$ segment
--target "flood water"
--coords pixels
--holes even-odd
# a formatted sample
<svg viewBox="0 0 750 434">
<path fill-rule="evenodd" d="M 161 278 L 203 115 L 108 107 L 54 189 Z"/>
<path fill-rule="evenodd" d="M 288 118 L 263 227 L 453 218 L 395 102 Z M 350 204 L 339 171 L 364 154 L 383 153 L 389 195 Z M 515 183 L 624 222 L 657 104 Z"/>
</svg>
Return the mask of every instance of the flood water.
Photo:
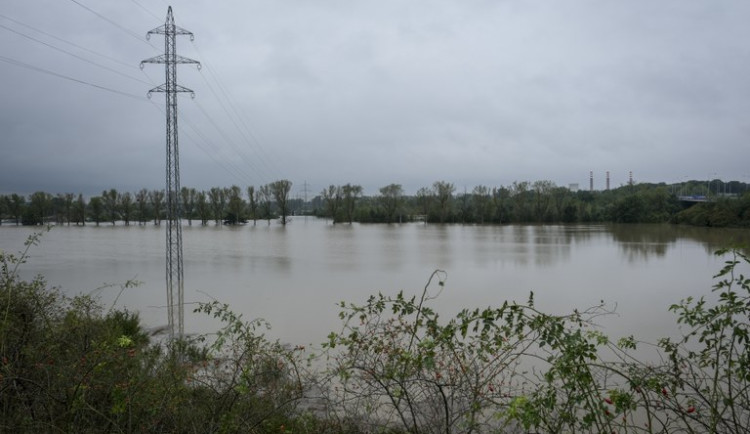
<svg viewBox="0 0 750 434">
<path fill-rule="evenodd" d="M 395 294 L 400 290 L 419 296 L 434 269 L 446 270 L 447 276 L 442 292 L 432 305 L 444 315 L 452 315 L 464 307 L 500 306 L 505 300 L 525 301 L 533 290 L 538 309 L 560 314 L 592 306 L 603 300 L 618 313 L 598 320 L 608 334 L 617 337 L 633 334 L 648 340 L 675 332 L 674 318 L 666 308 L 684 297 L 708 294 L 723 260 L 712 253 L 730 242 L 750 238 L 750 231 L 676 227 L 668 225 L 536 225 L 481 226 L 405 224 L 397 225 L 334 225 L 320 219 L 297 217 L 287 226 L 263 222 L 238 227 L 185 225 L 183 231 L 185 278 L 185 329 L 187 333 L 210 333 L 218 324 L 201 314 L 191 313 L 196 303 L 217 299 L 249 319 L 263 317 L 273 325 L 267 335 L 292 343 L 321 343 L 329 332 L 340 328 L 338 301 L 363 303 L 371 293 Z M 100 296 L 103 303 L 138 311 L 149 328 L 166 324 L 165 265 L 165 226 L 118 225 L 56 227 L 44 235 L 39 246 L 31 248 L 29 261 L 20 270 L 25 279 L 40 274 L 67 294 L 90 293 Z M 0 226 L 0 249 L 13 252 L 22 250 L 24 240 L 35 228 Z M 141 286 L 120 291 L 119 285 L 133 278 L 142 282 Z"/>
</svg>

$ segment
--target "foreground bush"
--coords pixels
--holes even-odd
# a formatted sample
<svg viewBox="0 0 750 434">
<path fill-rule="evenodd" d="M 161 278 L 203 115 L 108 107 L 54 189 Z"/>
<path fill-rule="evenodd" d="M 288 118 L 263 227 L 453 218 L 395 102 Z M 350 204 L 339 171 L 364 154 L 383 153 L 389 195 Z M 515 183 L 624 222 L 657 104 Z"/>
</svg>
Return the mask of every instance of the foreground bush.
<svg viewBox="0 0 750 434">
<path fill-rule="evenodd" d="M 256 323 L 245 323 L 226 308 L 215 303 L 201 306 L 202 311 L 221 318 L 225 325 L 211 345 L 194 342 L 177 342 L 172 345 L 152 341 L 141 325 L 137 314 L 122 310 L 106 310 L 91 296 L 66 297 L 39 277 L 27 282 L 18 278 L 18 269 L 27 258 L 26 251 L 18 255 L 0 253 L 0 432 L 277 432 L 285 430 L 320 432 L 330 429 L 326 423 L 297 410 L 296 405 L 303 390 L 296 352 L 270 342 L 255 332 Z M 40 235 L 35 235 L 27 242 L 27 249 L 37 243 Z"/>
</svg>

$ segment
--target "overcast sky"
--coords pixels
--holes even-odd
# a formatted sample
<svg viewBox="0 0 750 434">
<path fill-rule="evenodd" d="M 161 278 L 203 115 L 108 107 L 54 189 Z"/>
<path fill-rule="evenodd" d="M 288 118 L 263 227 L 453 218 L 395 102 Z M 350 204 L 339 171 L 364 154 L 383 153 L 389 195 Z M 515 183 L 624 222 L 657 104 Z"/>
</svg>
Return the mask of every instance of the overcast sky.
<svg viewBox="0 0 750 434">
<path fill-rule="evenodd" d="M 164 82 L 164 66 L 139 63 L 164 51 L 162 35 L 146 40 L 146 32 L 163 24 L 170 3 L 177 25 L 193 32 L 196 40 L 178 36 L 178 54 L 201 61 L 203 68 L 182 64 L 178 70 L 178 83 L 195 91 L 195 99 L 186 94 L 179 96 L 179 137 L 182 186 L 200 188 L 259 185 L 285 178 L 294 182 L 294 195 L 316 194 L 329 184 L 359 183 L 370 196 L 389 183 L 401 183 L 409 194 L 438 180 L 453 182 L 459 192 L 481 184 L 493 187 L 520 181 L 550 180 L 563 187 L 575 182 L 588 189 L 589 172 L 594 171 L 595 189 L 603 189 L 608 170 L 614 187 L 626 183 L 631 170 L 636 183 L 716 178 L 750 182 L 750 3 L 745 0 L 364 0 L 67 0 L 1 0 L 0 17 L 0 193 L 44 191 L 97 194 L 107 187 L 127 191 L 164 188 L 165 142 L 164 93 L 145 94 Z"/>
</svg>

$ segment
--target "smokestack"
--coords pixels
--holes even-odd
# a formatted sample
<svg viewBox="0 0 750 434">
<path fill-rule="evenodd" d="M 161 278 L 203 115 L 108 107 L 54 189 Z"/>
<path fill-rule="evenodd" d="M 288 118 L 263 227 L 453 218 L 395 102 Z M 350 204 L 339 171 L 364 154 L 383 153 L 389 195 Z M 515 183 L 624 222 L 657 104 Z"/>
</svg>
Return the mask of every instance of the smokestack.
<svg viewBox="0 0 750 434">
<path fill-rule="evenodd" d="M 610 172 L 608 171 L 606 171 L 606 190 L 609 191 L 610 189 Z"/>
<path fill-rule="evenodd" d="M 590 192 L 593 192 L 594 187 L 593 172 L 594 171 L 590 171 Z"/>
</svg>

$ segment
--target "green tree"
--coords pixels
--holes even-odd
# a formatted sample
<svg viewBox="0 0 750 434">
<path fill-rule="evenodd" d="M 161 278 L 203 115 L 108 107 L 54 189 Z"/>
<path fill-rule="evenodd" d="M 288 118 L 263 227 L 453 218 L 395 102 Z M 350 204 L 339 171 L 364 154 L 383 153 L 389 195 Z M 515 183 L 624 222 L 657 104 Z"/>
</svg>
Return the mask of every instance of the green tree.
<svg viewBox="0 0 750 434">
<path fill-rule="evenodd" d="M 524 181 L 522 182 L 514 182 L 510 189 L 510 194 L 512 206 L 513 217 L 513 221 L 518 222 L 528 222 L 532 220 L 532 213 L 529 204 L 529 200 L 530 186 L 528 181 Z"/>
<path fill-rule="evenodd" d="M 9 216 L 10 204 L 10 197 L 5 195 L 0 195 L 0 225 L 2 225 L 3 220 L 8 214 Z"/>
<path fill-rule="evenodd" d="M 24 196 L 14 193 L 10 196 L 10 213 L 12 217 L 15 221 L 16 225 L 20 225 L 25 207 L 26 207 L 26 200 Z"/>
<path fill-rule="evenodd" d="M 132 194 L 130 192 L 126 192 L 121 194 L 119 199 L 121 214 L 123 219 L 126 226 L 129 226 L 130 222 L 132 219 L 135 208 L 135 203 L 134 203 Z"/>
<path fill-rule="evenodd" d="M 425 225 L 428 222 L 430 213 L 432 208 L 434 199 L 434 195 L 433 191 L 425 187 L 421 187 L 416 194 L 416 200 L 417 206 L 419 210 L 423 217 Z"/>
<path fill-rule="evenodd" d="M 498 188 L 493 188 L 492 193 L 493 218 L 496 223 L 505 223 L 509 222 L 512 214 L 511 203 L 511 191 L 507 188 L 502 186 Z"/>
<path fill-rule="evenodd" d="M 192 188 L 182 187 L 180 191 L 180 197 L 182 205 L 183 217 L 188 220 L 188 225 L 191 226 L 193 217 L 195 211 L 196 189 Z"/>
<path fill-rule="evenodd" d="M 331 218 L 332 224 L 337 223 L 338 215 L 342 200 L 342 190 L 340 186 L 336 186 L 332 184 L 326 189 L 322 190 L 321 195 L 324 201 L 325 213 L 326 216 Z"/>
<path fill-rule="evenodd" d="M 234 184 L 228 191 L 228 211 L 227 222 L 230 224 L 238 224 L 246 222 L 244 211 L 246 204 L 242 197 L 242 191 L 240 187 Z"/>
<path fill-rule="evenodd" d="M 249 209 L 250 217 L 252 218 L 254 227 L 256 225 L 258 208 L 258 199 L 256 191 L 254 186 L 249 186 L 247 189 L 248 200 L 249 204 Z"/>
<path fill-rule="evenodd" d="M 286 225 L 289 212 L 289 206 L 288 197 L 292 186 L 292 182 L 288 180 L 279 180 L 270 184 L 270 188 L 280 216 L 282 225 Z"/>
<path fill-rule="evenodd" d="M 258 192 L 259 196 L 258 204 L 263 216 L 267 219 L 269 225 L 273 215 L 272 210 L 272 203 L 273 197 L 271 189 L 270 184 L 265 185 L 261 186 Z"/>
<path fill-rule="evenodd" d="M 453 194 L 455 190 L 454 184 L 443 181 L 438 181 L 433 184 L 433 190 L 435 193 L 435 197 L 439 220 L 440 223 L 444 223 L 451 212 Z"/>
<path fill-rule="evenodd" d="M 71 221 L 73 220 L 74 208 L 75 195 L 72 193 L 66 193 L 62 195 L 64 216 L 68 226 L 70 226 Z"/>
<path fill-rule="evenodd" d="M 208 197 L 210 204 L 214 221 L 216 225 L 219 225 L 223 218 L 226 205 L 226 198 L 223 189 L 218 187 L 212 187 L 208 193 Z"/>
<path fill-rule="evenodd" d="M 457 213 L 461 223 L 474 222 L 474 213 L 472 209 L 473 202 L 472 197 L 465 189 L 464 192 L 461 194 L 456 195 L 454 201 L 457 205 L 458 210 Z"/>
<path fill-rule="evenodd" d="M 393 223 L 402 206 L 403 202 L 403 190 L 401 184 L 390 184 L 379 189 L 380 193 L 379 202 L 385 216 L 387 223 Z"/>
<path fill-rule="evenodd" d="M 162 217 L 162 211 L 164 206 L 164 202 L 165 194 L 164 190 L 153 190 L 148 192 L 149 200 L 153 214 L 154 222 L 155 225 L 160 225 Z"/>
<path fill-rule="evenodd" d="M 113 226 L 119 217 L 119 195 L 116 189 L 110 189 L 109 191 L 105 190 L 101 195 L 106 214 Z"/>
<path fill-rule="evenodd" d="M 475 221 L 481 224 L 485 223 L 485 221 L 491 219 L 491 206 L 490 208 L 491 198 L 489 188 L 483 185 L 480 185 L 473 188 L 471 198 L 475 215 Z"/>
<path fill-rule="evenodd" d="M 206 226 L 209 219 L 211 215 L 211 208 L 207 200 L 206 192 L 202 191 L 197 193 L 196 200 L 196 209 L 200 220 L 202 225 Z"/>
<path fill-rule="evenodd" d="M 59 193 L 52 198 L 52 211 L 56 224 L 61 225 L 65 224 L 65 213 L 64 194 Z"/>
<path fill-rule="evenodd" d="M 81 225 L 85 226 L 86 222 L 86 209 L 87 205 L 82 195 L 83 194 L 79 194 L 74 207 L 74 212 L 76 224 L 77 226 L 80 222 Z"/>
<path fill-rule="evenodd" d="M 93 197 L 89 200 L 90 214 L 97 227 L 103 219 L 105 209 L 102 198 L 98 196 Z"/>
<path fill-rule="evenodd" d="M 29 205 L 26 209 L 23 216 L 23 223 L 26 225 L 43 225 L 51 213 L 52 209 L 52 195 L 45 192 L 39 191 L 32 194 L 30 197 Z"/>
<path fill-rule="evenodd" d="M 135 195 L 136 208 L 137 212 L 139 225 L 144 224 L 148 221 L 148 207 L 150 199 L 150 195 L 148 190 L 144 188 L 138 191 Z"/>
<path fill-rule="evenodd" d="M 362 194 L 363 188 L 359 185 L 352 185 L 348 183 L 341 187 L 343 199 L 343 204 L 345 216 L 348 223 L 352 224 L 357 201 Z"/>
<path fill-rule="evenodd" d="M 532 185 L 534 196 L 534 219 L 538 222 L 550 221 L 550 209 L 551 195 L 553 190 L 556 186 L 552 181 L 544 180 L 535 181 Z"/>
</svg>

